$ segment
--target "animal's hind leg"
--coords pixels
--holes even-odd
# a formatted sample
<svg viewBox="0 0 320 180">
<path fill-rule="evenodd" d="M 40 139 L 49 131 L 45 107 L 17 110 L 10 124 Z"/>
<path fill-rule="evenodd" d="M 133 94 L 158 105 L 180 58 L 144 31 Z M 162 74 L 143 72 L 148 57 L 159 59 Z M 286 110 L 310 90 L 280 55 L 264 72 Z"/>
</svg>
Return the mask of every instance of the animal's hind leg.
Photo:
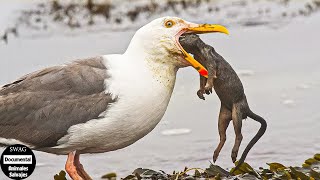
<svg viewBox="0 0 320 180">
<path fill-rule="evenodd" d="M 232 117 L 235 134 L 235 143 L 233 148 L 232 151 L 231 157 L 233 162 L 235 162 L 237 157 L 240 145 L 243 138 L 241 131 L 242 127 L 242 120 L 243 114 L 241 110 L 242 110 L 242 106 L 241 103 L 234 103 L 232 109 Z"/>
<path fill-rule="evenodd" d="M 223 146 L 224 146 L 226 139 L 226 131 L 228 126 L 230 122 L 232 117 L 231 115 L 231 111 L 225 107 L 225 106 L 221 104 L 220 112 L 219 117 L 218 123 L 218 127 L 220 139 L 219 145 L 217 147 L 214 152 L 213 159 L 214 163 L 216 161 Z"/>
</svg>

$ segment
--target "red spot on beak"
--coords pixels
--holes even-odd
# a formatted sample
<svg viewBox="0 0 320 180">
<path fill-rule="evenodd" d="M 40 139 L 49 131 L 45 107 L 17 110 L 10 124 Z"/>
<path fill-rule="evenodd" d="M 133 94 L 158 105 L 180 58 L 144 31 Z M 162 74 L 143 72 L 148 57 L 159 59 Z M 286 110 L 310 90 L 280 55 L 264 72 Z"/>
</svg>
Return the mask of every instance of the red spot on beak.
<svg viewBox="0 0 320 180">
<path fill-rule="evenodd" d="M 200 75 L 205 76 L 209 75 L 208 74 L 208 71 L 207 71 L 203 69 L 202 69 L 200 70 L 199 71 Z"/>
</svg>

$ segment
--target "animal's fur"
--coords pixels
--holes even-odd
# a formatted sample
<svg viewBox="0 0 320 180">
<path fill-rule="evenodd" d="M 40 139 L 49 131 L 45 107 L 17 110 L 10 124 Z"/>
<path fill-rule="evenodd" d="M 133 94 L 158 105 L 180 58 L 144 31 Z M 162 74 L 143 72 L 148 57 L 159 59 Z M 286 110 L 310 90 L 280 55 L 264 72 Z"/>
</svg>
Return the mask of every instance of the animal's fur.
<svg viewBox="0 0 320 180">
<path fill-rule="evenodd" d="M 249 108 L 242 84 L 236 73 L 227 61 L 214 50 L 214 48 L 206 44 L 200 39 L 198 35 L 192 34 L 180 36 L 180 43 L 186 51 L 194 55 L 195 59 L 207 68 L 208 72 L 208 79 L 200 75 L 200 88 L 197 93 L 200 99 L 204 99 L 203 93 L 211 93 L 213 87 L 221 102 L 221 105 L 218 124 L 220 139 L 220 143 L 214 152 L 213 159 L 214 163 L 216 161 L 221 150 L 226 140 L 226 130 L 231 120 L 233 120 L 234 131 L 236 135 L 234 147 L 233 146 L 231 157 L 233 162 L 235 162 L 237 157 L 238 151 L 243 137 L 241 132 L 242 124 L 242 119 L 249 117 L 262 124 L 257 133 L 247 146 L 244 151 L 234 171 L 243 163 L 248 153 L 253 146 L 261 137 L 265 133 L 267 126 L 266 120 L 252 112 Z"/>
</svg>

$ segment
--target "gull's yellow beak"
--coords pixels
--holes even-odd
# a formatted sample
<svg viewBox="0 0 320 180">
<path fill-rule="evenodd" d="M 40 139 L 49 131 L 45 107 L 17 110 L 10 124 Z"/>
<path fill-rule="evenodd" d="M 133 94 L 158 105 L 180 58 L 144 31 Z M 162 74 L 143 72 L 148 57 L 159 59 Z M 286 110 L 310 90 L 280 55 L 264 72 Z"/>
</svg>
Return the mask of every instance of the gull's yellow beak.
<svg viewBox="0 0 320 180">
<path fill-rule="evenodd" d="M 220 32 L 219 33 L 229 34 L 229 32 L 227 28 L 221 25 L 213 24 L 189 24 L 189 25 L 184 31 L 184 33 L 195 33 L 197 34 L 210 33 Z M 181 47 L 181 49 L 184 55 L 186 60 L 203 76 L 206 77 L 208 77 L 208 73 L 205 67 L 202 65 L 196 60 L 188 53 Z"/>
<path fill-rule="evenodd" d="M 225 27 L 221 25 L 213 24 L 202 24 L 198 25 L 196 24 L 192 24 L 186 29 L 190 32 L 193 32 L 198 34 L 205 33 L 211 33 L 216 32 L 223 33 L 228 35 L 229 33 L 228 29 Z"/>
</svg>

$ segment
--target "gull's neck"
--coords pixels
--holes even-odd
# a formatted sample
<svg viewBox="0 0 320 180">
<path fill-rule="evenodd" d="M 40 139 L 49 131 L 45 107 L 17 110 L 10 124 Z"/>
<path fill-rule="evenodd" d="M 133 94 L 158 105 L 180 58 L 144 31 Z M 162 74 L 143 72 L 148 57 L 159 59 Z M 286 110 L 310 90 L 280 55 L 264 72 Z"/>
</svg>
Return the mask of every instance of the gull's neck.
<svg viewBox="0 0 320 180">
<path fill-rule="evenodd" d="M 164 49 L 159 54 L 159 48 L 156 49 L 149 46 L 144 47 L 142 42 L 138 42 L 140 39 L 133 38 L 125 53 L 123 55 L 129 57 L 125 59 L 132 59 L 131 63 L 135 63 L 135 66 L 139 69 L 144 69 L 150 72 L 152 79 L 161 85 L 165 86 L 167 88 L 173 89 L 175 83 L 178 67 L 173 64 L 169 63 L 173 56 Z"/>
</svg>

